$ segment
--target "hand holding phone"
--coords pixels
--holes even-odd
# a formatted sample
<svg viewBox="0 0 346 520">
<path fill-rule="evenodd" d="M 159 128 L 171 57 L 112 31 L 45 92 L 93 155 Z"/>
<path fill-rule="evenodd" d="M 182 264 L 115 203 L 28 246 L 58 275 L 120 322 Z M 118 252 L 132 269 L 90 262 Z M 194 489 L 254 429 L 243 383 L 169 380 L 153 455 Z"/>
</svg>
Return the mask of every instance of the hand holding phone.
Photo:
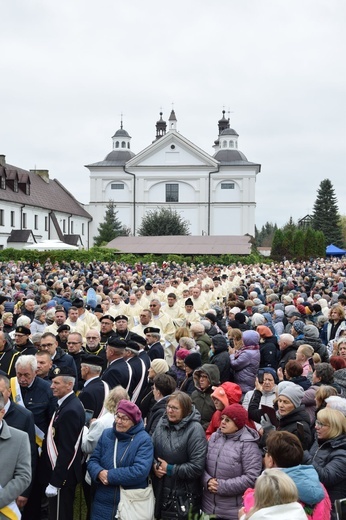
<svg viewBox="0 0 346 520">
<path fill-rule="evenodd" d="M 264 379 L 264 371 L 265 370 L 261 369 L 259 370 L 258 371 L 257 377 L 259 384 L 261 384 L 262 386 Z"/>
</svg>

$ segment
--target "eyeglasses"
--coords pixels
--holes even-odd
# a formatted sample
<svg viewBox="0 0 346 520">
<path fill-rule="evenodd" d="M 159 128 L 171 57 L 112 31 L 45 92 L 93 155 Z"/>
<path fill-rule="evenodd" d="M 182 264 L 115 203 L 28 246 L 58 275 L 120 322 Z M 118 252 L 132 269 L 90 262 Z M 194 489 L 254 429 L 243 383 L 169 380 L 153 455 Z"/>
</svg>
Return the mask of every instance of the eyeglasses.
<svg viewBox="0 0 346 520">
<path fill-rule="evenodd" d="M 76 342 L 67 342 L 67 345 L 77 345 L 81 343 L 80 341 Z"/>
<path fill-rule="evenodd" d="M 148 306 L 153 307 L 157 307 L 157 305 L 155 304 L 151 304 Z"/>
<path fill-rule="evenodd" d="M 180 408 L 178 407 L 172 406 L 168 404 L 167 403 L 166 407 L 168 410 L 175 411 L 175 412 L 180 411 Z"/>
<path fill-rule="evenodd" d="M 54 346 L 54 345 L 53 343 L 43 344 L 41 342 L 40 347 L 43 348 L 48 348 Z"/>
<path fill-rule="evenodd" d="M 208 376 L 204 374 L 201 374 L 199 377 L 199 379 L 208 379 Z"/>
<path fill-rule="evenodd" d="M 318 420 L 315 421 L 315 426 L 316 426 L 320 428 L 325 426 L 329 426 L 325 424 L 324 424 Z"/>
<path fill-rule="evenodd" d="M 96 340 L 99 338 L 97 337 L 93 337 L 95 336 L 91 337 L 86 337 L 87 340 Z"/>
<path fill-rule="evenodd" d="M 117 414 L 115 414 L 115 421 L 122 422 L 127 422 L 132 420 L 129 417 L 125 416 L 120 416 Z"/>
</svg>

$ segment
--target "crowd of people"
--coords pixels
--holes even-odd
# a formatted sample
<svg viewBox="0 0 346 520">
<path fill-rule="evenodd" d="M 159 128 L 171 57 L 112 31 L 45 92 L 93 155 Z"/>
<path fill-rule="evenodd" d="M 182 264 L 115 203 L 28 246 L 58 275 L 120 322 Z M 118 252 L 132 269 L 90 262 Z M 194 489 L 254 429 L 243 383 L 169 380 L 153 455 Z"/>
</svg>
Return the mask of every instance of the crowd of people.
<svg viewBox="0 0 346 520">
<path fill-rule="evenodd" d="M 77 485 L 82 485 L 88 520 L 197 519 L 205 515 L 220 520 L 282 518 L 335 520 L 346 493 L 346 264 L 343 259 L 321 259 L 308 262 L 246 265 L 179 265 L 172 262 L 130 265 L 117 262 L 51 263 L 49 259 L 44 264 L 19 262 L 0 263 L 0 469 L 0 518 L 73 520 Z"/>
</svg>

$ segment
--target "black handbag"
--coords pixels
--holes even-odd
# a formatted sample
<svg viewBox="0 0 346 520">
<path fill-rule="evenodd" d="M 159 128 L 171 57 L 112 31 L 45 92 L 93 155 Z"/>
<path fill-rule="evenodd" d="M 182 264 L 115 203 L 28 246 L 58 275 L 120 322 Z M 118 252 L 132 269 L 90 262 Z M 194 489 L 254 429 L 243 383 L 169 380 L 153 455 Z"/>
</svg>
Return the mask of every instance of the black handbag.
<svg viewBox="0 0 346 520">
<path fill-rule="evenodd" d="M 198 505 L 200 497 L 189 492 L 186 490 L 173 488 L 175 489 L 170 490 L 169 494 L 163 499 L 161 509 L 161 516 L 162 520 L 169 520 L 173 519 L 182 520 L 197 520 L 200 516 Z M 198 512 L 195 511 L 197 507 Z"/>
</svg>

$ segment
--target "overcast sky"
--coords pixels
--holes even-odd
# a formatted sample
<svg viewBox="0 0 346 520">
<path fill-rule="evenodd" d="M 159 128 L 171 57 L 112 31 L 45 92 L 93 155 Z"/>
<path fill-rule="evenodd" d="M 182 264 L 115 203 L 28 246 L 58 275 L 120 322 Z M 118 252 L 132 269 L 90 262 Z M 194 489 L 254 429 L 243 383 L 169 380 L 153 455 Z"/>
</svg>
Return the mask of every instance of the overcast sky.
<svg viewBox="0 0 346 520">
<path fill-rule="evenodd" d="M 184 136 L 211 155 L 222 109 L 230 110 L 231 125 L 239 134 L 239 148 L 249 160 L 263 165 L 256 186 L 256 226 L 261 227 L 267 220 L 284 226 L 291 214 L 296 221 L 312 210 L 319 184 L 325 177 L 330 179 L 336 191 L 340 212 L 346 215 L 346 99 L 345 35 L 346 5 L 345 0 L 216 0 L 177 0 L 173 2 L 154 0 L 59 0 L 9 0 L 0 3 L 0 153 L 5 154 L 8 163 L 27 169 L 48 169 L 52 178 L 57 178 L 83 204 L 90 200 L 88 171 L 83 165 L 102 160 L 111 149 L 111 137 L 120 125 L 120 114 L 124 113 L 124 127 L 132 137 L 131 148 L 136 154 L 153 141 L 161 106 L 167 121 L 173 102 L 178 121 L 177 128 Z"/>
</svg>

